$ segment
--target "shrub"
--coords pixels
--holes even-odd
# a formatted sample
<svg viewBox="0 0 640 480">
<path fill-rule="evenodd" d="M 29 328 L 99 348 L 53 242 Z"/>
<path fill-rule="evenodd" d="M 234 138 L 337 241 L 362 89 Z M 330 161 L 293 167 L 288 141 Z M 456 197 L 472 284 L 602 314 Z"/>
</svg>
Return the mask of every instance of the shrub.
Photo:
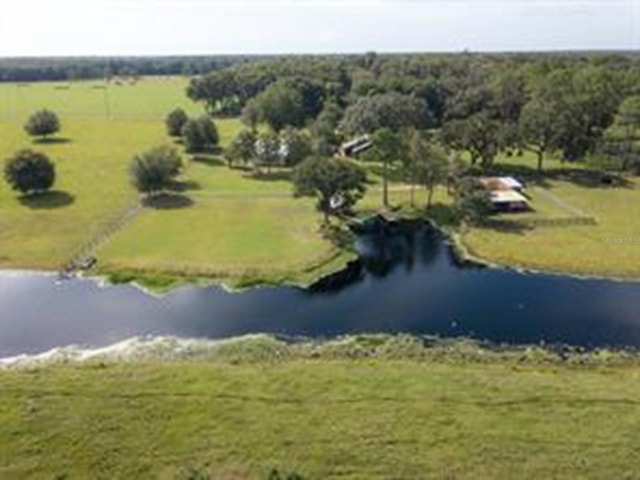
<svg viewBox="0 0 640 480">
<path fill-rule="evenodd" d="M 38 136 L 44 138 L 59 131 L 61 127 L 60 122 L 56 114 L 49 110 L 44 109 L 34 113 L 28 120 L 24 128 L 27 133 L 32 136 Z"/>
<path fill-rule="evenodd" d="M 53 186 L 55 179 L 55 166 L 47 155 L 27 149 L 18 152 L 6 161 L 4 172 L 5 178 L 12 188 L 24 194 L 36 193 L 45 191 L 49 189 Z"/>
</svg>

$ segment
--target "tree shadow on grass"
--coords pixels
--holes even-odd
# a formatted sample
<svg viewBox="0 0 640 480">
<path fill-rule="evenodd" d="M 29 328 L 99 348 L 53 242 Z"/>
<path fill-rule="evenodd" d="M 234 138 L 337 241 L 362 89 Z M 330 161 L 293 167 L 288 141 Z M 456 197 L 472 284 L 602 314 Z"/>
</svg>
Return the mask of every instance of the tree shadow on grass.
<svg viewBox="0 0 640 480">
<path fill-rule="evenodd" d="M 142 202 L 143 206 L 159 210 L 168 210 L 186 208 L 191 206 L 195 203 L 192 199 L 184 195 L 176 193 L 164 193 L 150 197 L 146 197 Z"/>
<path fill-rule="evenodd" d="M 204 154 L 200 153 L 193 156 L 192 159 L 195 162 L 214 167 L 223 166 L 227 165 L 224 159 L 219 156 L 215 155 Z"/>
<path fill-rule="evenodd" d="M 484 220 L 479 226 L 482 228 L 493 230 L 497 232 L 521 235 L 535 228 L 523 222 L 515 220 L 507 220 L 492 218 Z"/>
<path fill-rule="evenodd" d="M 49 137 L 45 138 L 38 138 L 33 140 L 33 144 L 44 145 L 67 144 L 72 142 L 73 141 L 69 138 L 65 137 Z"/>
<path fill-rule="evenodd" d="M 173 180 L 167 189 L 172 192 L 179 193 L 196 190 L 200 190 L 202 185 L 198 182 L 193 180 Z"/>
<path fill-rule="evenodd" d="M 19 198 L 21 204 L 32 209 L 55 209 L 65 207 L 71 205 L 75 200 L 75 196 L 63 191 L 53 190 L 50 191 L 23 196 Z"/>
<path fill-rule="evenodd" d="M 292 172 L 289 168 L 289 170 L 273 170 L 269 172 L 263 170 L 259 170 L 249 173 L 242 175 L 246 178 L 262 181 L 292 181 Z"/>
</svg>

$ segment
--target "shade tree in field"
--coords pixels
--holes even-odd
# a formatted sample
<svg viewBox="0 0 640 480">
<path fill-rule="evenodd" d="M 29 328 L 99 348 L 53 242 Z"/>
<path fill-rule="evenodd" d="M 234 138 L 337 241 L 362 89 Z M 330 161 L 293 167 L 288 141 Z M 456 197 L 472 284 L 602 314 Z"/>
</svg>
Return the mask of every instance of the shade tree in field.
<svg viewBox="0 0 640 480">
<path fill-rule="evenodd" d="M 165 119 L 165 123 L 167 130 L 168 135 L 172 137 L 180 137 L 182 134 L 182 129 L 189 119 L 187 113 L 181 108 L 176 108 L 169 113 Z"/>
<path fill-rule="evenodd" d="M 241 120 L 246 126 L 250 128 L 253 133 L 257 132 L 257 127 L 261 120 L 261 113 L 260 109 L 255 100 L 249 100 L 243 108 L 241 115 Z"/>
<path fill-rule="evenodd" d="M 244 129 L 240 131 L 233 140 L 226 154 L 227 161 L 229 166 L 232 167 L 234 162 L 238 161 L 246 166 L 256 158 L 256 147 L 257 135 L 251 130 Z"/>
<path fill-rule="evenodd" d="M 296 165 L 312 154 L 312 144 L 310 136 L 304 132 L 291 127 L 285 127 L 280 133 L 279 138 L 281 155 L 284 166 L 291 167 Z"/>
<path fill-rule="evenodd" d="M 60 121 L 57 115 L 52 111 L 45 109 L 36 112 L 29 118 L 24 127 L 26 132 L 33 137 L 39 137 L 44 140 L 50 135 L 54 134 L 60 131 L 61 127 Z"/>
<path fill-rule="evenodd" d="M 54 163 L 43 153 L 27 149 L 19 151 L 5 161 L 4 174 L 5 179 L 12 189 L 20 192 L 25 195 L 37 194 L 48 190 L 53 186 L 56 176 Z"/>
<path fill-rule="evenodd" d="M 184 125 L 182 129 L 182 139 L 188 153 L 206 152 L 211 150 L 217 146 L 219 141 L 219 136 L 217 128 L 213 120 L 207 114 L 197 119 L 189 119 Z"/>
<path fill-rule="evenodd" d="M 432 205 L 433 194 L 437 186 L 446 182 L 449 166 L 448 156 L 443 147 L 437 144 L 422 131 L 414 131 L 410 137 L 409 146 L 408 159 L 405 164 L 410 173 L 409 177 L 412 185 L 417 184 L 422 185 L 427 191 L 427 198 L 426 207 L 430 208 Z M 413 190 L 412 192 L 412 205 L 413 203 Z"/>
<path fill-rule="evenodd" d="M 479 161 L 483 167 L 490 166 L 493 162 L 500 148 L 500 123 L 492 118 L 488 112 L 482 111 L 464 119 L 457 119 L 446 122 L 441 132 L 441 139 L 444 144 L 455 150 L 468 152 L 473 166 Z"/>
<path fill-rule="evenodd" d="M 158 146 L 150 149 L 135 156 L 130 163 L 129 170 L 131 181 L 135 188 L 140 192 L 149 196 L 153 196 L 169 188 L 181 170 L 182 166 L 182 160 L 178 152 L 175 148 L 166 146 Z"/>
<path fill-rule="evenodd" d="M 348 160 L 333 158 L 309 157 L 296 167 L 293 174 L 294 190 L 294 196 L 309 196 L 317 198 L 317 208 L 323 213 L 325 225 L 329 222 L 330 215 L 351 207 L 363 196 L 366 190 L 366 175 L 363 169 Z"/>
<path fill-rule="evenodd" d="M 537 160 L 537 168 L 540 173 L 543 169 L 543 162 L 548 151 L 554 146 L 558 128 L 557 121 L 560 112 L 555 108 L 553 103 L 547 101 L 543 98 L 536 96 L 525 105 L 522 111 L 520 127 L 524 148 L 532 151 L 536 154 Z"/>
<path fill-rule="evenodd" d="M 371 137 L 373 145 L 371 149 L 365 155 L 365 160 L 380 162 L 382 166 L 382 181 L 383 185 L 382 194 L 382 203 L 385 207 L 389 205 L 388 185 L 389 179 L 389 169 L 390 165 L 402 159 L 406 153 L 406 144 L 401 134 L 393 132 L 390 128 L 385 127 L 375 131 Z"/>
<path fill-rule="evenodd" d="M 492 213 L 492 204 L 490 194 L 488 191 L 476 177 L 471 176 L 467 176 L 460 179 L 456 184 L 454 192 L 455 205 L 461 218 L 470 223 L 479 223 Z"/>
<path fill-rule="evenodd" d="M 274 132 L 265 132 L 259 136 L 255 144 L 255 163 L 258 168 L 266 167 L 268 173 L 270 173 L 272 167 L 279 165 L 281 163 L 282 157 L 281 144 L 278 135 Z"/>
</svg>

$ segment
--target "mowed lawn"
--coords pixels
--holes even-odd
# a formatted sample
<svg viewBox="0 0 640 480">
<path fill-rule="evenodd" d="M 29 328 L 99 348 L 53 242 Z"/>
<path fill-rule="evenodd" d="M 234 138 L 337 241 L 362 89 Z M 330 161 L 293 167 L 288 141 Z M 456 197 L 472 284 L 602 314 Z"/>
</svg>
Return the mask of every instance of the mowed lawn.
<svg viewBox="0 0 640 480">
<path fill-rule="evenodd" d="M 138 200 L 129 182 L 127 167 L 133 155 L 154 145 L 171 143 L 165 132 L 163 119 L 170 109 L 180 105 L 194 115 L 202 114 L 201 107 L 190 102 L 184 95 L 187 79 L 146 78 L 135 84 L 109 85 L 99 82 L 0 84 L 0 157 L 6 158 L 18 149 L 28 147 L 48 153 L 56 162 L 58 178 L 53 192 L 40 199 L 29 202 L 20 199 L 3 181 L 0 185 L 0 263 L 3 267 L 55 269 Z M 185 187 L 179 198 L 188 202 L 180 208 L 147 209 L 97 250 L 100 272 L 123 271 L 240 278 L 251 277 L 277 280 L 308 276 L 310 271 L 334 261 L 340 252 L 319 234 L 319 217 L 309 199 L 293 200 L 291 184 L 286 177 L 257 179 L 248 172 L 229 168 L 219 159 L 209 156 L 192 162 L 185 156 L 188 166 L 182 180 Z M 58 142 L 43 144 L 32 141 L 23 130 L 23 124 L 33 111 L 46 107 L 58 112 L 63 125 Z M 237 119 L 216 120 L 223 146 L 227 145 L 241 127 Z"/>
<path fill-rule="evenodd" d="M 164 273 L 179 276 L 219 278 L 235 283 L 239 281 L 252 282 L 262 280 L 269 282 L 295 281 L 316 268 L 322 267 L 340 255 L 340 251 L 319 234 L 319 218 L 312 201 L 306 200 L 295 201 L 287 196 L 280 198 L 245 196 L 235 193 L 220 198 L 200 193 L 192 197 L 193 204 L 185 208 L 165 209 L 147 209 L 126 228 L 120 232 L 97 253 L 103 263 L 101 268 L 111 272 L 130 271 L 151 276 L 155 273 Z"/>
<path fill-rule="evenodd" d="M 382 479 L 393 478 L 448 479 L 604 479 L 635 479 L 640 469 L 640 375 L 637 367 L 572 367 L 560 365 L 535 366 L 506 362 L 459 363 L 397 360 L 290 360 L 281 362 L 250 364 L 201 363 L 72 365 L 0 372 L 0 478 L 14 479 L 89 478 L 120 479 L 266 479 L 273 468 L 285 473 L 295 472 L 307 479 Z"/>
</svg>

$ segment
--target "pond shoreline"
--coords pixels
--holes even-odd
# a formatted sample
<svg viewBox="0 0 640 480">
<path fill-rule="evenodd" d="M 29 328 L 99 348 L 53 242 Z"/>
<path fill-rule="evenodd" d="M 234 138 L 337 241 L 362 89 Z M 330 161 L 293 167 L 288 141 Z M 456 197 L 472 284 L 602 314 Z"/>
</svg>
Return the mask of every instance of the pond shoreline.
<svg viewBox="0 0 640 480">
<path fill-rule="evenodd" d="M 76 280 L 56 281 L 55 273 L 12 270 L 0 275 L 3 297 L 7 299 L 0 325 L 2 357 L 24 353 L 33 354 L 65 345 L 105 346 L 119 340 L 141 335 L 220 339 L 257 333 L 325 339 L 365 333 L 435 335 L 445 338 L 473 338 L 508 345 L 574 345 L 589 349 L 603 348 L 626 349 L 640 346 L 640 325 L 634 307 L 638 297 L 637 284 L 575 280 L 567 276 L 547 276 L 489 265 L 464 255 L 456 246 L 455 237 L 420 219 L 390 226 L 383 235 L 372 231 L 359 235 L 353 247 L 360 253 L 354 262 L 342 256 L 336 273 L 321 276 L 306 289 L 294 283 L 244 285 L 241 289 L 213 279 L 196 283 L 186 281 L 162 292 L 135 281 L 114 285 L 105 277 L 80 274 Z M 541 295 L 548 295 L 549 303 L 540 301 Z"/>
<path fill-rule="evenodd" d="M 77 277 L 95 281 L 102 288 L 118 285 L 130 285 L 155 298 L 159 298 L 176 289 L 189 286 L 207 287 L 217 286 L 229 293 L 241 293 L 251 289 L 279 287 L 292 287 L 305 289 L 326 278 L 344 271 L 352 261 L 357 260 L 358 255 L 354 247 L 355 239 L 349 248 L 342 248 L 330 259 L 310 271 L 303 271 L 286 278 L 267 279 L 263 276 L 252 278 L 222 278 L 201 276 L 182 276 L 178 274 L 160 272 L 150 272 L 146 275 L 140 272 L 130 271 L 107 270 L 95 272 L 78 272 Z M 458 230 L 441 226 L 429 218 L 401 217 L 399 222 L 423 222 L 442 234 L 456 262 L 460 264 L 515 272 L 525 275 L 545 275 L 582 280 L 595 280 L 640 283 L 640 277 L 623 277 L 612 275 L 582 274 L 569 271 L 540 269 L 518 265 L 499 263 L 473 253 L 464 241 L 463 234 Z M 49 277 L 59 275 L 55 271 L 43 269 L 19 268 L 3 269 L 0 264 L 0 275 L 40 275 Z M 154 280 L 158 276 L 170 280 L 167 285 L 158 286 Z M 306 272 L 312 274 L 303 280 L 297 280 L 296 276 L 303 277 Z M 124 272 L 124 281 L 117 278 Z M 328 270 L 326 265 L 332 265 Z"/>
<path fill-rule="evenodd" d="M 640 365 L 640 350 L 633 348 L 599 348 L 589 349 L 568 345 L 505 344 L 465 337 L 449 338 L 429 335 L 393 334 L 356 334 L 320 339 L 256 333 L 220 339 L 189 338 L 170 336 L 134 336 L 109 345 L 92 348 L 76 345 L 61 346 L 40 353 L 15 355 L 0 359 L 0 371 L 7 370 L 73 364 L 123 363 L 225 362 L 238 363 L 270 363 L 297 360 L 329 361 L 334 360 L 380 360 L 387 361 L 450 362 L 470 364 L 479 364 L 513 361 L 520 365 L 569 365 L 577 367 Z"/>
</svg>

